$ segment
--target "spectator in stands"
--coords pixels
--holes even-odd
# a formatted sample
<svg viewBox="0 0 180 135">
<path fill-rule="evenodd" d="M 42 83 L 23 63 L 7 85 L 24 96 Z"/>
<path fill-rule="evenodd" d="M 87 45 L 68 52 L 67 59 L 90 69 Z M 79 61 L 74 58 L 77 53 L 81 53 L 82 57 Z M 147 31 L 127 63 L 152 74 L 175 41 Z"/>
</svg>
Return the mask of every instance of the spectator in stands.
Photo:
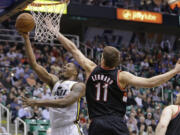
<svg viewBox="0 0 180 135">
<path fill-rule="evenodd" d="M 155 119 L 157 123 L 157 119 L 158 121 L 160 119 L 161 111 L 161 106 L 159 105 L 157 105 L 153 114 L 154 115 L 154 119 Z"/>
<path fill-rule="evenodd" d="M 18 104 L 18 98 L 16 97 L 14 97 L 13 102 L 12 101 L 10 105 L 10 109 L 12 112 L 12 117 L 11 121 L 14 122 L 15 118 L 17 117 L 19 108 L 20 108 L 20 104 Z"/>
<path fill-rule="evenodd" d="M 179 8 L 177 4 L 176 5 L 174 9 L 173 8 L 173 13 L 178 14 L 179 14 Z"/>
<path fill-rule="evenodd" d="M 142 101 L 142 96 L 140 92 L 139 92 L 136 98 L 135 99 L 135 100 L 137 104 L 137 106 L 142 107 L 143 106 Z"/>
<path fill-rule="evenodd" d="M 127 105 L 137 105 L 137 104 L 133 96 L 131 91 L 129 89 L 128 94 Z"/>
<path fill-rule="evenodd" d="M 42 91 L 43 93 L 43 89 L 40 83 L 37 83 L 37 85 L 35 85 L 35 88 L 33 92 L 33 97 L 37 97 L 40 98 L 41 96 Z"/>
<path fill-rule="evenodd" d="M 151 125 L 153 132 L 155 132 L 156 126 L 157 124 L 155 120 L 153 118 L 151 124 Z"/>
<path fill-rule="evenodd" d="M 143 124 L 141 125 L 140 126 L 139 135 L 147 135 L 147 133 L 145 129 L 145 125 Z"/>
<path fill-rule="evenodd" d="M 24 68 L 22 67 L 22 63 L 19 63 L 18 66 L 17 66 L 14 68 L 16 72 L 15 71 L 15 76 L 18 80 L 20 76 L 20 74 L 24 73 Z"/>
<path fill-rule="evenodd" d="M 22 106 L 21 105 L 18 111 L 18 117 L 24 120 L 28 118 L 29 118 L 33 117 L 31 115 L 31 113 L 29 109 L 30 108 L 25 108 Z"/>
<path fill-rule="evenodd" d="M 51 98 L 49 93 L 51 92 L 49 88 L 48 87 L 44 87 L 43 90 L 43 92 L 41 94 L 41 98 L 42 100 L 51 99 Z"/>
<path fill-rule="evenodd" d="M 151 121 L 152 123 L 152 113 L 148 113 L 147 115 L 147 119 L 145 121 L 146 125 L 148 126 L 152 124 Z"/>
<path fill-rule="evenodd" d="M 2 134 L 7 133 L 6 129 L 2 126 L 0 128 L 0 134 Z"/>
<path fill-rule="evenodd" d="M 161 45 L 161 50 L 165 52 L 169 53 L 169 52 L 171 49 L 171 45 L 169 40 L 162 40 Z"/>
<path fill-rule="evenodd" d="M 49 112 L 49 108 L 47 107 L 45 108 L 43 108 L 42 113 L 43 114 L 41 114 L 43 119 L 48 120 L 50 120 L 50 118 L 49 114 L 50 116 Z"/>
<path fill-rule="evenodd" d="M 135 119 L 135 115 L 136 114 L 132 113 L 131 112 L 130 117 L 127 123 L 128 128 L 130 132 L 130 133 L 134 131 L 138 131 L 137 124 L 137 120 Z"/>
<path fill-rule="evenodd" d="M 35 86 L 36 84 L 36 80 L 33 73 L 32 72 L 28 78 L 26 78 L 26 80 L 27 84 L 31 87 Z"/>
<path fill-rule="evenodd" d="M 138 123 L 137 123 L 138 130 L 141 131 L 143 129 L 143 131 L 146 131 L 147 130 L 147 126 L 145 122 L 145 117 L 144 116 L 142 116 L 139 119 Z M 143 128 L 141 129 L 141 128 Z M 143 126 L 143 127 L 142 127 Z"/>
<path fill-rule="evenodd" d="M 154 130 L 153 132 L 152 126 L 148 126 L 147 129 L 147 134 L 150 135 L 154 135 Z"/>
<path fill-rule="evenodd" d="M 42 115 L 42 110 L 36 106 L 34 106 L 33 109 L 33 115 L 32 119 L 41 119 L 42 118 L 41 113 Z"/>
</svg>

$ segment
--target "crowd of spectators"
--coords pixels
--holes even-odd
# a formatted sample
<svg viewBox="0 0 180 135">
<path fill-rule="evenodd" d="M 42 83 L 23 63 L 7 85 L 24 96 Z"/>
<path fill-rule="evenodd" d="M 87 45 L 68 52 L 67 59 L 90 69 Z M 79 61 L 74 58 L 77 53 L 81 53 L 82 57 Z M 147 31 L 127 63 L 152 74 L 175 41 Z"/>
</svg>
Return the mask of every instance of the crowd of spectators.
<svg viewBox="0 0 180 135">
<path fill-rule="evenodd" d="M 175 8 L 171 9 L 168 3 L 167 4 L 167 0 L 72 0 L 71 2 L 84 4 L 89 5 L 99 6 L 106 7 L 114 7 L 130 9 L 143 10 L 147 11 L 151 11 L 165 13 L 171 14 L 170 13 L 178 14 L 179 12 L 180 11 L 178 6 L 175 6 Z"/>
<path fill-rule="evenodd" d="M 36 107 L 32 108 L 28 107 L 24 108 L 22 105 L 21 96 L 29 97 L 41 100 L 42 99 L 50 99 L 51 92 L 49 87 L 39 79 L 35 73 L 31 68 L 28 63 L 25 53 L 25 49 L 23 45 L 15 43 L 4 42 L 0 44 L 0 102 L 9 108 L 12 114 L 11 120 L 12 124 L 17 116 L 23 119 L 31 118 L 29 119 L 44 119 L 49 120 L 49 108 L 38 108 Z M 132 135 L 140 134 L 141 135 L 153 135 L 157 124 L 159 120 L 161 112 L 164 106 L 169 104 L 175 99 L 175 95 L 180 92 L 180 81 L 179 76 L 175 76 L 172 80 L 160 87 L 152 89 L 139 89 L 132 87 L 127 87 L 128 93 L 128 103 L 126 117 L 127 124 L 131 134 Z M 128 47 L 123 47 L 119 48 L 121 51 L 121 64 L 122 64 L 119 68 L 123 70 L 128 70 L 140 76 L 149 77 L 166 72 L 171 69 L 172 69 L 180 55 L 179 53 L 175 53 L 171 47 L 165 47 L 162 43 L 158 46 L 150 48 L 137 47 L 135 43 L 131 43 Z M 79 67 L 79 71 L 78 80 L 85 82 L 85 76 L 83 71 L 81 68 L 68 52 L 65 51 L 62 47 L 58 46 L 48 46 L 34 45 L 32 44 L 33 49 L 38 63 L 47 69 L 47 71 L 53 74 L 58 75 L 59 72 L 64 64 L 68 62 L 73 62 Z M 81 107 L 80 120 L 81 128 L 84 132 L 87 135 L 88 128 L 90 121 L 88 118 L 87 104 L 85 98 L 82 98 L 81 103 Z M 104 46 L 107 45 L 99 42 L 100 36 L 97 41 L 84 43 L 95 51 L 93 56 L 86 56 L 98 63 Z M 164 89 L 162 94 L 162 88 Z M 174 95 L 174 98 L 171 97 Z M 95 44 L 94 46 L 91 44 Z"/>
</svg>

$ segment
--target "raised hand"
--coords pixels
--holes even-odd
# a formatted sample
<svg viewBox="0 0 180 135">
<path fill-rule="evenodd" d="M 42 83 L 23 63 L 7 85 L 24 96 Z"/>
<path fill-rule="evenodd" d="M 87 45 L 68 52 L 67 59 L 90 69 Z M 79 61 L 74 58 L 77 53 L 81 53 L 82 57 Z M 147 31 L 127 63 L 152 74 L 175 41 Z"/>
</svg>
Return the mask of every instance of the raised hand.
<svg viewBox="0 0 180 135">
<path fill-rule="evenodd" d="M 26 33 L 27 32 L 22 32 L 18 31 L 19 34 L 24 38 L 28 38 L 29 37 L 29 33 L 28 32 Z"/>
</svg>

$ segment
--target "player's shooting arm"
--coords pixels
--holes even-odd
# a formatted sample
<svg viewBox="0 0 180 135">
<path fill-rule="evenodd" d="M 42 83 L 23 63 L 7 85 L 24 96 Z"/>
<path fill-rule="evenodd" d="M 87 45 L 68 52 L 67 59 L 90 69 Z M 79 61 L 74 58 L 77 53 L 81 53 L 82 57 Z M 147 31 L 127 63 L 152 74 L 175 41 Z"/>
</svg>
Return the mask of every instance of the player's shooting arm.
<svg viewBox="0 0 180 135">
<path fill-rule="evenodd" d="M 151 78 L 148 78 L 138 77 L 128 72 L 124 71 L 119 73 L 119 82 L 121 86 L 121 83 L 123 87 L 124 87 L 128 85 L 129 85 L 137 87 L 146 88 L 150 88 L 158 86 L 166 82 L 172 78 L 173 77 L 180 72 L 180 59 L 179 59 L 175 67 L 175 68 L 168 72 L 161 75 L 158 75 Z"/>
<path fill-rule="evenodd" d="M 172 114 L 172 109 L 170 107 L 172 106 L 169 106 L 165 108 L 162 113 L 159 124 L 158 125 L 155 132 L 155 135 L 165 135 L 167 130 L 167 128 L 172 117 L 173 113 Z"/>
<path fill-rule="evenodd" d="M 92 61 L 85 57 L 82 53 L 71 40 L 68 39 L 60 33 L 58 33 L 57 37 L 58 39 L 62 44 L 65 49 L 72 54 L 75 59 L 86 72 L 87 73 L 91 73 L 92 71 L 96 66 L 96 64 Z"/>
<path fill-rule="evenodd" d="M 79 98 L 85 95 L 85 84 L 81 83 L 77 83 L 73 85 L 72 90 L 68 95 L 61 99 L 49 100 L 33 100 L 24 98 L 23 101 L 25 105 L 30 106 L 46 107 L 61 108 L 62 108 L 66 107 L 72 104 L 77 101 L 78 101 Z"/>
<path fill-rule="evenodd" d="M 58 79 L 55 75 L 48 73 L 46 69 L 41 66 L 42 65 L 37 64 L 35 56 L 33 52 L 33 50 L 31 46 L 31 41 L 30 43 L 29 35 L 26 33 L 22 33 L 22 35 L 25 41 L 25 47 L 26 53 L 28 60 L 29 63 L 32 68 L 37 74 L 40 79 L 44 82 L 47 83 L 50 87 L 54 87 L 53 86 L 56 81 L 58 81 Z"/>
</svg>

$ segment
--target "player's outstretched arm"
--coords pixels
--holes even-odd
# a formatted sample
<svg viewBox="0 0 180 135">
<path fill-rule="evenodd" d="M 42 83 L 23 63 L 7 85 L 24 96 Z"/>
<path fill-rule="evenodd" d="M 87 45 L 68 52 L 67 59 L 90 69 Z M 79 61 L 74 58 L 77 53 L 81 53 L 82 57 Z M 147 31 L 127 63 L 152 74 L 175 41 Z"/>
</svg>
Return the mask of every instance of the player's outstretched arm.
<svg viewBox="0 0 180 135">
<path fill-rule="evenodd" d="M 59 33 L 58 29 L 57 29 L 52 25 L 50 21 L 47 20 L 46 23 L 49 30 L 56 36 L 60 43 L 62 43 L 63 47 L 69 52 L 73 55 L 74 58 L 86 72 L 86 75 L 89 76 L 89 75 L 96 66 L 96 64 L 92 61 L 85 57 L 82 53 L 76 46 L 73 42 L 64 36 L 60 33 Z"/>
<path fill-rule="evenodd" d="M 168 72 L 160 75 L 155 76 L 151 78 L 148 78 L 138 77 L 128 72 L 122 71 L 124 72 L 120 72 L 118 78 L 119 76 L 119 82 L 122 87 L 126 87 L 128 85 L 139 87 L 146 88 L 150 88 L 158 86 L 166 82 L 176 75 L 176 74 L 180 73 L 180 59 L 179 59 L 175 67 L 175 68 Z"/>
<path fill-rule="evenodd" d="M 59 33 L 57 37 L 58 39 L 62 44 L 65 49 L 72 54 L 75 59 L 86 72 L 86 74 L 90 74 L 95 67 L 96 67 L 96 64 L 94 62 L 90 60 L 82 54 L 82 53 L 71 40 L 68 39 L 60 33 Z"/>
<path fill-rule="evenodd" d="M 83 83 L 77 83 L 73 85 L 72 90 L 68 95 L 61 99 L 49 100 L 35 100 L 24 98 L 23 97 L 23 101 L 24 105 L 29 106 L 47 107 L 59 108 L 63 108 L 68 106 L 79 100 L 79 98 L 80 98 L 85 95 L 85 84 Z"/>
<path fill-rule="evenodd" d="M 165 108 L 162 113 L 160 120 L 160 122 L 159 122 L 157 127 L 156 128 L 155 135 L 165 135 L 167 130 L 167 128 L 171 119 L 173 115 L 173 113 L 171 107 L 172 106 L 169 106 Z"/>
<path fill-rule="evenodd" d="M 47 83 L 50 87 L 54 87 L 53 86 L 56 81 L 58 81 L 58 79 L 55 75 L 48 73 L 46 69 L 41 66 L 42 65 L 37 64 L 35 56 L 33 52 L 33 50 L 31 46 L 31 44 L 28 33 L 21 33 L 21 34 L 23 37 L 25 41 L 25 47 L 26 53 L 28 60 L 29 63 L 32 68 L 37 74 L 40 79 L 44 82 Z"/>
</svg>

